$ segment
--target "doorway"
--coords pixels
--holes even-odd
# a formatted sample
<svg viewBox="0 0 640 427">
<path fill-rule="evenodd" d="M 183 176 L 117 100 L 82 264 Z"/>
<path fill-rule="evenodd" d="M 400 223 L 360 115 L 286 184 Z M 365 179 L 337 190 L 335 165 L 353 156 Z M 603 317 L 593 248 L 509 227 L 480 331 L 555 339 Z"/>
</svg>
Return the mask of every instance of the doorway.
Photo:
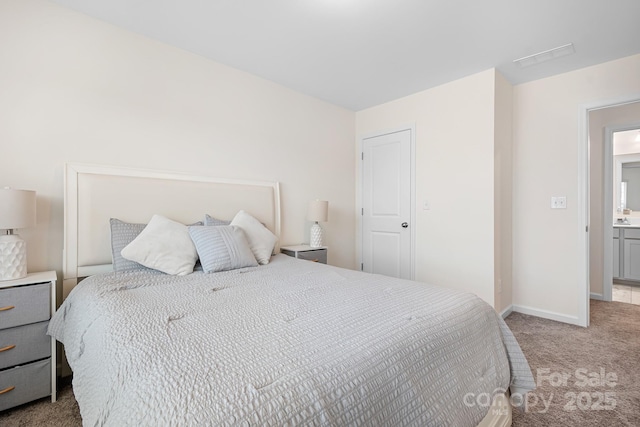
<svg viewBox="0 0 640 427">
<path fill-rule="evenodd" d="M 364 137 L 361 141 L 361 235 L 362 239 L 361 264 L 362 271 L 406 279 L 414 279 L 415 234 L 414 229 L 415 204 L 414 199 L 415 186 L 414 161 L 414 129 L 409 127 Z"/>
<path fill-rule="evenodd" d="M 624 116 L 621 112 L 633 105 L 640 105 L 640 93 L 619 99 L 597 102 L 590 105 L 581 107 L 581 140 L 584 144 L 580 150 L 581 166 L 580 194 L 584 210 L 580 217 L 580 227 L 585 231 L 581 246 L 584 251 L 584 257 L 581 263 L 585 277 L 581 283 L 585 283 L 584 303 L 580 303 L 580 318 L 583 325 L 588 327 L 589 311 L 589 298 L 611 301 L 611 283 L 613 271 L 613 217 L 614 207 L 613 184 L 605 183 L 605 177 L 613 182 L 613 160 L 612 135 L 614 130 L 618 130 L 632 122 L 637 120 L 638 116 Z"/>
</svg>

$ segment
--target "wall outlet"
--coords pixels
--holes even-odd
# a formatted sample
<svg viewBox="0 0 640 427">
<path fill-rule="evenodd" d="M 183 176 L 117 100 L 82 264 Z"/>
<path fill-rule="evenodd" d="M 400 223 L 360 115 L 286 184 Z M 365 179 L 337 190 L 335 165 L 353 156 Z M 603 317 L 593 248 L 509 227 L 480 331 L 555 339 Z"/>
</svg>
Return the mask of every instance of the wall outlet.
<svg viewBox="0 0 640 427">
<path fill-rule="evenodd" d="M 555 196 L 551 197 L 551 208 L 554 209 L 566 209 L 566 196 Z"/>
</svg>

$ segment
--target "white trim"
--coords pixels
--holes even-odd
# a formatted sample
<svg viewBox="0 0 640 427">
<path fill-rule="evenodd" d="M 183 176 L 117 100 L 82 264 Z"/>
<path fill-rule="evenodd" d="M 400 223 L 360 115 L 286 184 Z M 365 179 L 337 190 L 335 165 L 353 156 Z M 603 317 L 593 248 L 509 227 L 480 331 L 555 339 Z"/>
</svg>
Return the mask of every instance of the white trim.
<svg viewBox="0 0 640 427">
<path fill-rule="evenodd" d="M 375 132 L 371 132 L 360 136 L 358 141 L 356 183 L 356 258 L 361 266 L 363 262 L 362 242 L 363 236 L 362 229 L 363 225 L 361 212 L 363 207 L 362 201 L 363 171 L 362 162 L 363 144 L 365 139 L 410 130 L 411 173 L 410 176 L 411 183 L 410 196 L 411 200 L 410 215 L 410 229 L 411 249 L 410 270 L 411 279 L 415 280 L 416 239 L 416 169 L 415 164 L 416 128 L 415 123 L 407 125 Z"/>
<path fill-rule="evenodd" d="M 411 266 L 411 279 L 415 281 L 416 241 L 416 168 L 415 163 L 416 155 L 415 151 L 416 147 L 416 133 L 415 124 L 410 126 L 411 135 L 410 139 L 411 161 L 411 188 L 410 192 L 411 202 L 410 222 L 411 226 L 410 236 L 411 242 L 411 258 L 410 262 Z"/>
<path fill-rule="evenodd" d="M 278 182 L 231 179 L 193 175 L 178 172 L 147 169 L 138 169 L 116 166 L 109 166 L 90 164 L 66 163 L 66 170 L 71 172 L 76 176 L 81 173 L 104 175 L 125 176 L 134 177 L 164 179 L 170 180 L 208 182 L 213 183 L 242 185 L 271 187 L 275 189 L 278 187 Z M 280 211 L 279 206 L 277 211 Z"/>
<path fill-rule="evenodd" d="M 559 313 L 541 309 L 518 305 L 512 305 L 512 311 L 515 312 L 538 317 L 561 322 L 581 326 L 585 326 L 580 323 L 579 316 L 571 316 Z"/>
<path fill-rule="evenodd" d="M 513 311 L 513 305 L 509 305 L 509 306 L 500 312 L 500 316 L 504 319 L 510 315 Z"/>
<path fill-rule="evenodd" d="M 589 112 L 597 110 L 636 102 L 640 100 L 640 94 L 636 93 L 608 100 L 603 100 L 582 104 L 578 106 L 578 182 L 578 249 L 579 253 L 577 282 L 578 290 L 578 312 L 577 323 L 570 321 L 566 322 L 588 327 L 589 323 L 589 300 L 590 294 L 589 271 L 589 235 L 587 229 L 589 225 L 589 180 L 590 176 L 589 161 Z M 571 319 L 573 316 L 563 316 Z"/>
<path fill-rule="evenodd" d="M 589 130 L 589 125 L 588 116 L 590 108 L 586 106 L 580 106 L 579 120 L 578 161 L 578 249 L 580 254 L 578 258 L 577 292 L 578 296 L 578 311 L 577 324 L 581 326 L 588 327 L 589 323 L 589 294 L 590 290 L 589 273 L 589 241 L 588 237 L 589 203 Z"/>
<path fill-rule="evenodd" d="M 613 266 L 606 260 L 611 260 L 613 256 L 612 246 L 605 242 L 612 242 L 613 238 L 613 179 L 612 175 L 613 151 L 613 144 L 612 137 L 613 133 L 608 126 L 605 129 L 603 168 L 604 182 L 603 187 L 603 201 L 602 205 L 603 213 L 603 266 L 602 277 L 603 289 L 602 300 L 607 301 L 612 301 L 612 294 Z M 610 223 L 611 227 L 605 225 Z"/>
<path fill-rule="evenodd" d="M 603 294 L 600 294 L 591 292 L 590 295 L 590 299 L 597 300 L 605 301 Z"/>
</svg>

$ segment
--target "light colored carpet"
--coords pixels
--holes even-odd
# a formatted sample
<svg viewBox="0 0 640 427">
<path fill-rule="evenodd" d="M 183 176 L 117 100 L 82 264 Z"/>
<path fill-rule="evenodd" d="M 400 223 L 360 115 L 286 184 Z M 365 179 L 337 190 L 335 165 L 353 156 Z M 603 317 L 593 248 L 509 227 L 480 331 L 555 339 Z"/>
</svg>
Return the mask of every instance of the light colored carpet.
<svg viewBox="0 0 640 427">
<path fill-rule="evenodd" d="M 527 412 L 514 411 L 513 426 L 595 426 L 640 426 L 640 306 L 615 302 L 591 301 L 591 326 L 587 329 L 516 313 L 509 315 L 507 321 L 529 361 L 534 375 L 542 384 L 532 393 L 538 400 L 530 397 Z M 75 427 L 82 424 L 71 386 L 67 384 L 60 389 L 58 401 L 53 404 L 45 399 L 0 413 L 0 427 L 31 426 Z M 593 384 L 581 386 L 582 377 L 590 379 Z M 616 374 L 617 380 L 613 386 L 612 376 L 606 374 Z M 603 369 L 607 385 L 600 378 Z M 550 403 L 546 411 L 542 399 Z M 605 409 L 615 405 L 611 410 Z"/>
<path fill-rule="evenodd" d="M 514 411 L 514 426 L 640 426 L 640 306 L 616 302 L 606 302 L 591 300 L 590 328 L 582 328 L 512 312 L 506 321 L 521 345 L 539 385 L 529 399 L 530 405 L 527 413 Z M 548 410 L 544 409 L 543 398 L 550 403 Z M 617 381 L 612 381 L 614 373 Z M 539 400 L 534 406 L 536 396 Z"/>
</svg>

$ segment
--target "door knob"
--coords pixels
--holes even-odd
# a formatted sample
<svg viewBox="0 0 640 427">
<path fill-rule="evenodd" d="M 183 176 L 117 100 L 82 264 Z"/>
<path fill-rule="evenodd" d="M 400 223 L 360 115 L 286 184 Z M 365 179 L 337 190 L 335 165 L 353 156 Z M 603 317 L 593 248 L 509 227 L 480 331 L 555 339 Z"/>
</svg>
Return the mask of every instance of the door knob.
<svg viewBox="0 0 640 427">
<path fill-rule="evenodd" d="M 404 228 L 408 228 L 408 223 L 406 222 L 404 222 L 400 225 Z"/>
</svg>

